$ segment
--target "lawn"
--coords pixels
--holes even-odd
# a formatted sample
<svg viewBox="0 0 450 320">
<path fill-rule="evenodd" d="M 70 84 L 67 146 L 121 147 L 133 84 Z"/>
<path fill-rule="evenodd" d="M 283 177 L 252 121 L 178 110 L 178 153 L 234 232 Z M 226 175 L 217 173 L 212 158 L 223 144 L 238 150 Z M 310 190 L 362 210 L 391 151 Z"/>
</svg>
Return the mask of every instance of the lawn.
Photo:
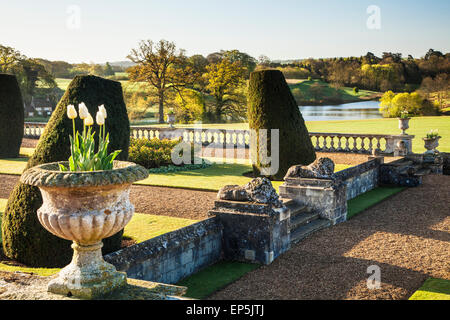
<svg viewBox="0 0 450 320">
<path fill-rule="evenodd" d="M 352 199 L 347 202 L 347 220 L 348 220 L 367 209 L 380 202 L 405 189 L 404 187 L 379 187 L 374 189 L 360 195 Z"/>
<path fill-rule="evenodd" d="M 321 101 L 334 101 L 340 100 L 344 103 L 347 102 L 362 101 L 381 94 L 377 92 L 365 90 L 360 90 L 354 93 L 353 88 L 345 87 L 341 87 L 336 89 L 330 86 L 330 84 L 319 80 L 305 80 L 289 84 L 291 91 L 298 103 L 304 104 L 309 102 L 314 103 Z M 321 87 L 320 91 L 315 96 L 311 89 L 315 85 L 320 85 Z"/>
<path fill-rule="evenodd" d="M 216 291 L 237 280 L 247 273 L 256 269 L 260 266 L 256 264 L 226 261 L 221 261 L 177 283 L 180 286 L 186 286 L 188 289 L 185 295 L 186 297 L 198 299 L 204 299 Z"/>
<path fill-rule="evenodd" d="M 421 288 L 418 289 L 408 300 L 450 300 L 450 280 L 441 279 L 429 278 L 424 283 Z"/>
<path fill-rule="evenodd" d="M 4 159 L 0 159 L 0 174 L 2 174 L 21 175 L 27 164 L 28 158 L 26 157 L 22 157 L 24 158 Z"/>
<path fill-rule="evenodd" d="M 156 215 L 144 214 L 135 213 L 132 219 L 126 226 L 124 230 L 124 237 L 129 238 L 134 240 L 138 243 L 151 239 L 163 234 L 186 227 L 197 222 L 196 220 L 187 219 Z"/>
</svg>

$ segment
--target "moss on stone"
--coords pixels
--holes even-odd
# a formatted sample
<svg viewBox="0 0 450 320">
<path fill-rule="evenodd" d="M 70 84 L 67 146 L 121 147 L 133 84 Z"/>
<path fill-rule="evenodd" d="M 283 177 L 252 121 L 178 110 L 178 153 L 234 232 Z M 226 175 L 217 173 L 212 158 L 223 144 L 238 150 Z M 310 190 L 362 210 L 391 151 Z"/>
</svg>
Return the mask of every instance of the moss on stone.
<svg viewBox="0 0 450 320">
<path fill-rule="evenodd" d="M 106 128 L 110 135 L 109 151 L 122 150 L 116 160 L 128 160 L 130 129 L 126 107 L 124 102 L 121 83 L 93 76 L 77 76 L 71 82 L 52 115 L 39 141 L 34 153 L 30 158 L 27 164 L 27 169 L 40 164 L 59 161 L 66 161 L 70 155 L 70 147 L 69 136 L 72 132 L 72 123 L 66 114 L 68 105 L 72 104 L 76 106 L 83 101 L 94 118 L 100 104 L 104 104 L 108 114 L 106 122 Z M 3 249 L 6 256 L 33 267 L 60 267 L 69 263 L 73 252 L 69 241 L 61 239 L 51 234 L 41 226 L 38 220 L 36 211 L 42 204 L 41 194 L 37 187 L 18 183 L 10 195 L 2 222 Z M 107 254 L 120 248 L 123 230 L 115 235 L 104 240 L 103 254 Z M 77 117 L 76 122 L 77 129 L 82 130 L 82 120 Z M 98 126 L 94 125 L 94 130 L 98 132 Z"/>
<path fill-rule="evenodd" d="M 16 78 L 14 75 L 4 74 L 0 74 L 0 158 L 15 158 L 19 156 L 20 147 L 22 142 L 24 127 L 24 107 L 21 92 Z"/>
<path fill-rule="evenodd" d="M 274 180 L 282 180 L 289 168 L 293 165 L 308 165 L 316 159 L 315 151 L 303 118 L 296 102 L 288 86 L 282 73 L 277 70 L 264 70 L 251 73 L 249 84 L 248 107 L 248 113 L 249 127 L 259 133 L 259 129 L 268 129 L 268 143 L 260 146 L 259 141 L 254 149 L 258 153 L 260 148 L 266 148 L 270 152 L 271 141 L 270 136 L 270 129 L 279 129 L 279 153 L 280 159 L 278 172 L 270 177 Z M 259 159 L 253 166 L 256 175 L 260 175 L 261 170 L 264 166 Z"/>
</svg>

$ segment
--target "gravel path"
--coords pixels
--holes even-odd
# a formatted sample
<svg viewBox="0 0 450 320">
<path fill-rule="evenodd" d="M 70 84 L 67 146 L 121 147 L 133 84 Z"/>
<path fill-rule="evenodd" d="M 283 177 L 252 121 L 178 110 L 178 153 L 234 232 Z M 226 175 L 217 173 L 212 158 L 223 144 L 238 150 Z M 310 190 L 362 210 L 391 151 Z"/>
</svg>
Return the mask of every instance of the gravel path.
<svg viewBox="0 0 450 320">
<path fill-rule="evenodd" d="M 392 299 L 408 299 L 422 284 L 429 277 L 450 279 L 450 176 L 425 176 L 423 185 L 416 188 L 410 188 L 375 206 L 346 222 L 318 232 L 299 243 L 272 263 L 247 274 L 237 281 L 212 295 L 209 299 Z M 379 265 L 381 273 L 381 289 L 367 289 L 367 268 L 372 265 Z"/>
</svg>

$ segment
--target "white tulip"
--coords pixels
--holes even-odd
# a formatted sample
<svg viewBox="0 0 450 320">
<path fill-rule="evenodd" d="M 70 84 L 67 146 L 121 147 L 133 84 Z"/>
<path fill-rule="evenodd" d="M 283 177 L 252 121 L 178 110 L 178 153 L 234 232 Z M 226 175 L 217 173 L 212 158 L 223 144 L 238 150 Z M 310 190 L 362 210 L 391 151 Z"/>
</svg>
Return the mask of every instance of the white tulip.
<svg viewBox="0 0 450 320">
<path fill-rule="evenodd" d="M 84 124 L 85 126 L 89 126 L 93 125 L 94 121 L 92 117 L 89 113 L 88 111 L 87 116 L 84 120 Z M 80 116 L 81 118 L 81 115 Z"/>
<path fill-rule="evenodd" d="M 75 105 L 68 105 L 67 108 L 67 115 L 69 119 L 75 119 L 77 116 L 77 112 L 74 106 Z"/>
<path fill-rule="evenodd" d="M 83 103 L 84 102 L 80 103 L 78 107 L 79 107 L 79 112 L 80 118 L 84 120 L 85 119 L 88 117 L 89 113 L 89 112 L 85 104 Z"/>
<path fill-rule="evenodd" d="M 96 115 L 96 121 L 99 126 L 100 126 L 104 125 L 105 121 L 104 115 L 102 111 L 98 111 Z"/>
<path fill-rule="evenodd" d="M 99 111 L 102 112 L 104 120 L 105 119 L 107 118 L 107 114 L 106 109 L 103 104 L 99 106 Z"/>
</svg>

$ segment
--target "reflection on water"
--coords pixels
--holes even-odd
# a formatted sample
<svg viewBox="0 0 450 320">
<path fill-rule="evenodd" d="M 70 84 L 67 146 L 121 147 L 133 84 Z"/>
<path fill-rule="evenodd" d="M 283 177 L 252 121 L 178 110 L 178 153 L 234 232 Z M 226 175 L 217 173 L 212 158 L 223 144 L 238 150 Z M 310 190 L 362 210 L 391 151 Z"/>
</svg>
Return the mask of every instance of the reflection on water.
<svg viewBox="0 0 450 320">
<path fill-rule="evenodd" d="M 370 119 L 383 118 L 379 111 L 379 101 L 363 101 L 365 102 L 350 103 L 339 105 L 313 106 L 303 106 L 299 107 L 305 121 L 316 121 L 339 120 L 355 120 Z"/>
</svg>

